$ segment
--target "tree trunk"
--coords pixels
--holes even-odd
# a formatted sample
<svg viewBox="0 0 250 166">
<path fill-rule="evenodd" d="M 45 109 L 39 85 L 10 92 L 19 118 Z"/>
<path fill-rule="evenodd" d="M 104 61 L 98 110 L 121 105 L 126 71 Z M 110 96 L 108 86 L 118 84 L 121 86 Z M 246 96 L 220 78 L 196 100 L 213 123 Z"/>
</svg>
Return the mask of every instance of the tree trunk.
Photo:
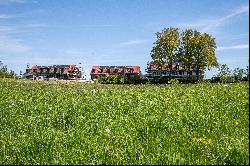
<svg viewBox="0 0 250 166">
<path fill-rule="evenodd" d="M 192 71 L 191 70 L 191 66 L 188 66 L 188 78 L 190 78 Z"/>
<path fill-rule="evenodd" d="M 169 79 L 171 79 L 172 71 L 172 61 L 170 61 L 169 65 L 168 63 L 169 67 Z"/>
<path fill-rule="evenodd" d="M 199 71 L 200 67 L 197 67 L 196 72 L 196 76 L 199 77 Z"/>
<path fill-rule="evenodd" d="M 200 70 L 201 68 L 199 65 L 197 68 L 196 74 L 198 79 L 201 79 L 202 77 Z"/>
</svg>

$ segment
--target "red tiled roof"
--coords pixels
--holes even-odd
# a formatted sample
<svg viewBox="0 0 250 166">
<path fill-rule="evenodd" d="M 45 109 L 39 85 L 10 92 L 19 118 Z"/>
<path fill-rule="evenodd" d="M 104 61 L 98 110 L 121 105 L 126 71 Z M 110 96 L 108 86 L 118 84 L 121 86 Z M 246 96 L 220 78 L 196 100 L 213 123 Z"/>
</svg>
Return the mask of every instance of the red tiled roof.
<svg viewBox="0 0 250 166">
<path fill-rule="evenodd" d="M 140 73 L 140 66 L 97 66 L 93 66 L 91 72 L 91 74 L 99 74 L 97 73 L 101 74 L 99 73 L 106 74 L 106 73 L 113 74 L 115 71 L 116 69 L 118 74 L 124 73 L 123 72 L 123 68 L 125 67 L 125 73 L 131 73 L 128 71 L 132 70 L 134 74 L 135 73 Z"/>
</svg>

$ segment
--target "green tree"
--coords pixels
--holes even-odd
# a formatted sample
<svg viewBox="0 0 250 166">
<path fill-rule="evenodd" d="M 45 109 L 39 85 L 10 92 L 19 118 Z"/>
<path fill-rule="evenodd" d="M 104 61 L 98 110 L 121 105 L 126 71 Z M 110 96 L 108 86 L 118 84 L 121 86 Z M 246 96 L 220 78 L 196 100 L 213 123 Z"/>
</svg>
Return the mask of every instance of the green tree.
<svg viewBox="0 0 250 166">
<path fill-rule="evenodd" d="M 3 65 L 2 61 L 0 61 L 0 78 L 16 78 L 16 73 L 15 75 L 14 71 L 10 70 L 10 73 L 8 70 L 6 65 Z"/>
<path fill-rule="evenodd" d="M 246 69 L 245 70 L 245 74 L 248 81 L 249 79 L 249 66 L 248 65 Z"/>
<path fill-rule="evenodd" d="M 193 45 L 194 31 L 192 29 L 188 29 L 181 33 L 181 44 L 179 50 L 178 59 L 182 62 L 184 62 L 186 68 L 187 68 L 189 76 L 191 73 L 190 74 L 190 69 L 194 64 L 194 56 Z"/>
<path fill-rule="evenodd" d="M 244 71 L 245 76 L 246 75 L 244 78 L 245 80 L 249 80 L 249 67 L 248 65 Z M 249 64 L 249 59 L 248 62 Z"/>
<path fill-rule="evenodd" d="M 179 57 L 180 61 L 184 62 L 189 71 L 191 67 L 192 68 L 196 70 L 196 75 L 200 77 L 201 76 L 199 70 L 204 71 L 206 67 L 209 71 L 212 67 L 218 67 L 218 64 L 215 52 L 216 46 L 215 39 L 210 36 L 209 34 L 205 33 L 203 34 L 195 30 L 189 29 L 188 29 L 181 33 L 181 45 L 179 49 Z"/>
<path fill-rule="evenodd" d="M 235 77 L 231 75 L 233 75 L 232 72 L 226 64 L 221 64 L 223 65 L 219 65 L 219 73 L 217 74 L 217 78 L 218 77 L 220 82 L 225 83 L 230 83 L 235 82 Z"/>
<path fill-rule="evenodd" d="M 163 32 L 158 32 L 156 33 L 157 39 L 155 43 L 154 41 L 154 45 L 152 49 L 151 54 L 152 59 L 156 62 L 158 70 L 159 69 L 163 69 L 161 68 L 165 65 L 167 65 L 167 67 L 170 71 L 170 74 L 168 75 L 171 75 L 172 69 L 172 65 L 176 57 L 180 43 L 180 36 L 178 28 L 174 28 L 170 27 L 171 28 L 166 28 L 161 31 Z"/>
<path fill-rule="evenodd" d="M 241 69 L 238 67 L 234 69 L 233 74 L 235 78 L 235 79 L 240 81 L 243 80 L 244 73 L 244 69 Z"/>
<path fill-rule="evenodd" d="M 226 64 L 223 64 L 219 65 L 219 70 L 218 77 L 223 77 L 230 76 L 231 75 L 231 71 L 227 65 Z"/>
</svg>

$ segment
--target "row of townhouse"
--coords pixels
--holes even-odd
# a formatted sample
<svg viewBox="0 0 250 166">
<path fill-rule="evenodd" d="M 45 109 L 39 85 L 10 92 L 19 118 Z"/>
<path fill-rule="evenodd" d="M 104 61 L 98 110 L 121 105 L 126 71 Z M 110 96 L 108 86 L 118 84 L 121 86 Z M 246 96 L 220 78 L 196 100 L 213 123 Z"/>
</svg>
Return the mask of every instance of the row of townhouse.
<svg viewBox="0 0 250 166">
<path fill-rule="evenodd" d="M 62 65 L 44 66 L 39 66 L 35 65 L 30 68 L 28 67 L 23 75 L 23 78 L 35 80 L 49 80 L 54 79 L 73 80 L 77 80 L 81 78 L 82 77 L 82 73 L 79 67 L 73 64 L 69 64 L 71 65 Z"/>
<path fill-rule="evenodd" d="M 177 62 L 172 64 L 172 70 L 169 70 L 169 67 L 165 65 L 160 67 L 154 62 L 152 61 L 147 63 L 146 74 L 142 75 L 141 71 L 140 66 L 93 66 L 90 73 L 91 79 L 92 80 L 109 75 L 113 75 L 115 74 L 127 76 L 129 78 L 142 77 L 146 77 L 150 79 L 157 77 L 170 77 L 168 76 L 174 77 L 178 79 L 182 79 L 191 76 L 204 75 L 204 70 L 202 69 L 198 70 L 194 68 L 190 67 L 189 70 L 182 62 Z M 68 65 L 63 65 L 43 66 L 39 66 L 35 65 L 30 68 L 27 68 L 25 73 L 24 73 L 23 77 L 27 79 L 40 80 L 62 79 L 65 80 L 76 80 L 83 79 L 83 75 L 84 71 L 81 71 L 77 65 L 72 64 Z"/>
</svg>

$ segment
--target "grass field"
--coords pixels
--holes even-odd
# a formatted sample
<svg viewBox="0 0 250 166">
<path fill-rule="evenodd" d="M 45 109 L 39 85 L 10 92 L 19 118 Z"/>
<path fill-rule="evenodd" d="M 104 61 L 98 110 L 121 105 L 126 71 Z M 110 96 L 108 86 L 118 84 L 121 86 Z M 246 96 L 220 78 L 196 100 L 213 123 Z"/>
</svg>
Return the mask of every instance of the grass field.
<svg viewBox="0 0 250 166">
<path fill-rule="evenodd" d="M 72 83 L 62 83 L 1 79 L 0 85 L 0 164 L 132 164 L 244 164 L 249 165 L 249 83 L 221 84 L 170 85 L 107 85 Z"/>
</svg>

